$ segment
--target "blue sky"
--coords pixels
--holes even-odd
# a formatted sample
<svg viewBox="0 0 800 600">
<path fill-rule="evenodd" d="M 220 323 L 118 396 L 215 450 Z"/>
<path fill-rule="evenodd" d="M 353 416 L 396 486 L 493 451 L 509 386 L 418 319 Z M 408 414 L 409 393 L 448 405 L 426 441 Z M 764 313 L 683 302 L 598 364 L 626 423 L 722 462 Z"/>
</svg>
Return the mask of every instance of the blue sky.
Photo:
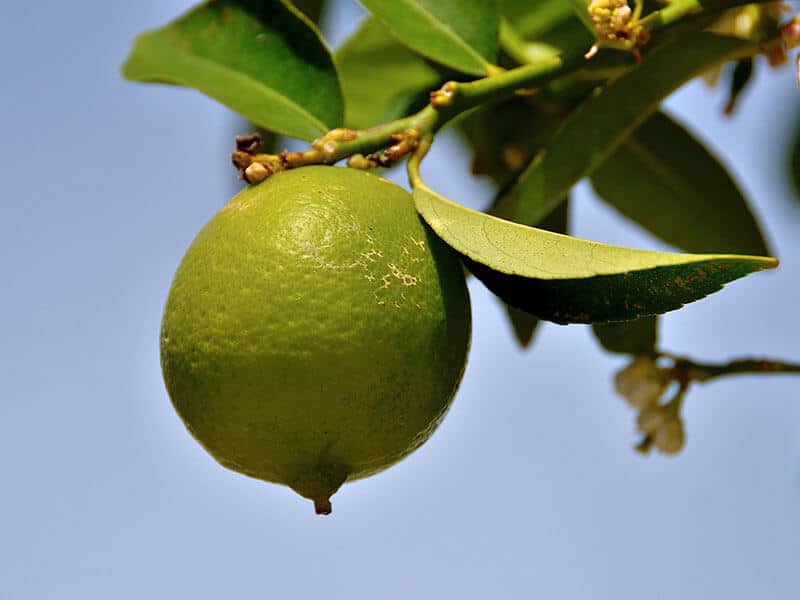
<svg viewBox="0 0 800 600">
<path fill-rule="evenodd" d="M 117 74 L 135 33 L 174 18 L 189 2 L 4 2 L 0 24 L 0 132 L 0 272 L 5 282 L 0 300 L 0 469 L 0 599 L 289 597 L 294 598 L 529 598 L 796 598 L 800 575 L 800 380 L 789 377 L 743 377 L 692 389 L 686 408 L 688 448 L 676 459 L 634 454 L 633 414 L 612 391 L 611 376 L 625 361 L 600 352 L 586 327 L 547 326 L 529 351 L 517 349 L 496 300 L 473 285 L 474 335 L 468 370 L 452 410 L 430 442 L 402 463 L 378 476 L 347 485 L 334 498 L 334 515 L 322 519 L 288 489 L 252 480 L 219 467 L 187 434 L 163 391 L 158 360 L 158 325 L 172 274 L 192 237 L 225 201 L 233 189 L 228 157 L 236 121 L 228 110 L 192 91 L 126 83 Z M 800 277 L 800 213 L 783 178 L 781 150 L 800 107 L 793 71 L 788 68 L 773 73 L 761 68 L 735 119 L 721 117 L 724 95 L 695 82 L 667 103 L 667 109 L 717 150 L 750 196 L 783 265 L 777 271 L 755 275 L 664 319 L 663 346 L 710 361 L 754 354 L 799 360 L 797 301 Z M 573 208 L 576 235 L 603 241 L 660 249 L 659 242 L 621 221 L 580 185 Z M 427 163 L 429 185 L 466 203 L 485 203 L 490 188 L 468 175 L 469 157 L 450 155 L 456 142 L 445 135 Z M 361 12 L 344 1 L 341 14 L 330 22 L 338 41 Z"/>
</svg>

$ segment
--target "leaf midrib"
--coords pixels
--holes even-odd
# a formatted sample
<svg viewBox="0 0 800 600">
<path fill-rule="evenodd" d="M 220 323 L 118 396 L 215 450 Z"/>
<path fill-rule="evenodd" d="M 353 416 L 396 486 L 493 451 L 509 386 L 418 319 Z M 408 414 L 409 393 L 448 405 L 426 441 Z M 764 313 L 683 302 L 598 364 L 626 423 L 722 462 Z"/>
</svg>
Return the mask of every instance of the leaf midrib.
<svg viewBox="0 0 800 600">
<path fill-rule="evenodd" d="M 691 185 L 687 185 L 684 178 L 665 168 L 647 147 L 643 143 L 636 139 L 634 133 L 622 144 L 637 158 L 655 173 L 660 180 L 664 182 L 666 186 L 675 191 L 678 195 L 698 196 Z"/>
<path fill-rule="evenodd" d="M 571 274 L 561 273 L 544 269 L 539 265 L 537 275 L 530 274 L 530 265 L 520 265 L 520 258 L 509 254 L 494 244 L 486 228 L 493 222 L 502 221 L 507 230 L 517 230 L 521 232 L 532 229 L 526 226 L 489 215 L 481 215 L 485 218 L 480 224 L 485 242 L 495 247 L 497 252 L 509 259 L 505 265 L 492 264 L 491 268 L 504 274 L 542 280 L 559 281 L 586 279 L 599 276 L 610 276 L 622 274 L 634 275 L 638 272 L 645 272 L 654 268 L 687 265 L 707 262 L 728 260 L 757 263 L 761 269 L 776 265 L 776 261 L 758 257 L 729 254 L 675 254 L 620 247 L 542 230 L 537 230 L 543 239 L 562 240 L 572 245 L 577 241 L 588 244 L 589 254 L 593 259 L 595 250 L 609 250 L 649 255 L 655 262 L 649 265 L 632 265 L 628 267 L 619 267 L 614 256 L 603 262 L 614 262 L 610 271 L 597 267 L 585 269 L 583 273 L 577 267 L 578 272 Z M 461 237 L 447 225 L 447 218 L 442 218 L 438 205 L 463 210 L 467 218 L 471 218 L 474 211 L 437 194 L 425 186 L 421 185 L 414 189 L 430 195 L 439 202 L 427 201 L 428 209 L 436 214 L 438 224 L 428 223 L 438 233 L 442 230 L 454 238 Z M 486 264 L 481 256 L 474 251 L 473 244 L 461 238 L 458 250 L 477 262 Z"/>
<path fill-rule="evenodd" d="M 478 64 L 484 69 L 490 65 L 489 61 L 479 53 L 461 37 L 454 31 L 436 18 L 421 5 L 410 0 L 400 0 L 412 10 L 425 17 L 428 22 L 433 25 L 434 29 L 441 32 L 463 50 L 474 59 L 477 59 Z"/>
</svg>

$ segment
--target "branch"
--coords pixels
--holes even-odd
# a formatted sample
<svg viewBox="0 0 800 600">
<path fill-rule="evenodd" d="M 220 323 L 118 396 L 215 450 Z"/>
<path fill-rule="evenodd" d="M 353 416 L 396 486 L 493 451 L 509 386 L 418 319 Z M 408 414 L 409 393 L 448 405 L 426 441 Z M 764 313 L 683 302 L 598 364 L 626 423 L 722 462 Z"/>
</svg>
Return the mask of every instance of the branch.
<svg viewBox="0 0 800 600">
<path fill-rule="evenodd" d="M 501 70 L 484 78 L 469 82 L 450 81 L 431 94 L 430 104 L 413 115 L 363 130 L 335 129 L 313 143 L 309 150 L 301 152 L 283 152 L 277 155 L 259 153 L 259 139 L 252 136 L 237 139 L 237 148 L 232 157 L 234 165 L 248 183 L 257 183 L 279 171 L 312 164 L 332 164 L 351 156 L 350 167 L 369 168 L 376 166 L 388 166 L 413 151 L 421 139 L 431 136 L 452 119 L 476 106 L 501 101 L 519 94 L 529 94 L 541 87 L 560 78 L 576 75 L 587 65 L 583 48 L 575 48 L 559 56 L 542 53 L 542 58 L 509 70 Z M 635 39 L 645 39 L 651 32 L 673 23 L 707 5 L 711 10 L 731 7 L 746 3 L 741 0 L 703 2 L 699 0 L 673 0 L 669 5 L 635 22 L 637 31 L 646 31 L 647 35 Z M 506 31 L 506 46 L 513 46 L 519 42 L 512 32 Z M 629 49 L 638 57 L 638 46 Z M 522 57 L 523 47 L 517 46 L 518 53 Z M 759 51 L 759 46 L 754 43 L 753 52 Z"/>
<path fill-rule="evenodd" d="M 237 140 L 237 150 L 233 153 L 232 161 L 248 183 L 258 183 L 276 172 L 311 164 L 333 164 L 352 155 L 358 157 L 351 166 L 366 168 L 376 165 L 388 166 L 379 159 L 386 154 L 363 157 L 384 149 L 393 144 L 404 150 L 388 154 L 395 161 L 414 149 L 417 145 L 409 141 L 432 135 L 448 122 L 465 111 L 486 102 L 497 101 L 514 95 L 519 88 L 542 85 L 583 66 L 584 61 L 579 53 L 566 61 L 558 56 L 533 64 L 528 64 L 469 83 L 448 82 L 441 88 L 431 93 L 431 103 L 414 115 L 362 130 L 334 129 L 312 144 L 311 149 L 301 152 L 286 152 L 276 155 L 258 153 L 259 145 L 257 137 L 247 136 Z"/>
<path fill-rule="evenodd" d="M 257 153 L 260 145 L 258 137 L 248 136 L 237 138 L 237 149 L 232 156 L 232 162 L 249 184 L 257 183 L 280 171 L 312 164 L 333 164 L 347 157 L 374 153 L 384 149 L 394 141 L 413 149 L 414 144 L 409 144 L 409 140 L 419 136 L 419 132 L 432 130 L 439 117 L 437 109 L 429 105 L 414 115 L 386 123 L 364 130 L 334 129 L 318 140 L 312 143 L 311 149 L 301 152 L 283 152 L 277 155 Z"/>
<path fill-rule="evenodd" d="M 675 356 L 662 352 L 661 356 L 674 360 L 674 366 L 669 370 L 673 378 L 683 385 L 692 382 L 706 382 L 720 377 L 734 375 L 773 374 L 800 374 L 800 364 L 790 363 L 770 359 L 756 358 L 740 359 L 725 363 L 699 363 L 685 357 Z"/>
</svg>

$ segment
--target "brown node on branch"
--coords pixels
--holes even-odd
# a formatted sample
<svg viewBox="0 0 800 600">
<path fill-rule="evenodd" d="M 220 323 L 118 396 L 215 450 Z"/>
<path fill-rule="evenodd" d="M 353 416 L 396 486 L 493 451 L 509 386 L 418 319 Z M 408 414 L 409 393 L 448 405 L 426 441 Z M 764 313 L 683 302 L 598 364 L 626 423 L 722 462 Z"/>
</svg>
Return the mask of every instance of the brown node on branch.
<svg viewBox="0 0 800 600">
<path fill-rule="evenodd" d="M 238 170 L 242 172 L 248 167 L 249 167 L 253 160 L 253 155 L 241 150 L 237 150 L 232 153 L 231 157 L 234 167 Z"/>
<path fill-rule="evenodd" d="M 258 134 L 248 134 L 235 137 L 236 149 L 231 155 L 232 163 L 239 173 L 240 178 L 250 184 L 258 183 L 275 173 L 307 162 L 305 153 L 290 153 L 285 150 L 278 155 L 268 154 L 258 154 L 263 142 Z M 297 165 L 291 164 L 297 161 Z"/>
<path fill-rule="evenodd" d="M 324 139 L 339 142 L 343 141 L 345 142 L 354 140 L 358 137 L 358 133 L 352 129 L 344 128 L 337 128 L 328 132 L 324 137 Z"/>
<path fill-rule="evenodd" d="M 430 102 L 433 107 L 442 107 L 450 105 L 454 100 L 456 92 L 456 82 L 451 81 L 444 84 L 440 89 L 432 91 L 430 94 Z"/>
<path fill-rule="evenodd" d="M 410 129 L 406 131 L 394 134 L 391 137 L 396 143 L 381 151 L 369 154 L 365 156 L 358 154 L 351 156 L 347 163 L 349 167 L 361 169 L 368 169 L 378 167 L 388 167 L 412 152 L 419 146 L 419 131 L 415 129 Z"/>
<path fill-rule="evenodd" d="M 241 135 L 235 137 L 237 151 L 239 151 L 250 154 L 254 154 L 260 150 L 262 143 L 261 137 L 256 133 L 251 134 Z"/>
</svg>

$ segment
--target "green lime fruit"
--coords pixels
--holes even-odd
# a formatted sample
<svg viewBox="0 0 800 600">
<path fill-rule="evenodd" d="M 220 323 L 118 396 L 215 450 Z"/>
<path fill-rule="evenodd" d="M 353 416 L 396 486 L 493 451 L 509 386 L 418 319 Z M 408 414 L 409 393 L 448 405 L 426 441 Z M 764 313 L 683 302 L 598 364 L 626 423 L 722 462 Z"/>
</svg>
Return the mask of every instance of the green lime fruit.
<svg viewBox="0 0 800 600">
<path fill-rule="evenodd" d="M 419 218 L 407 191 L 374 175 L 349 168 L 311 166 L 279 173 L 260 184 L 243 190 L 207 224 L 192 243 L 178 269 L 168 297 L 161 332 L 161 362 L 168 394 L 190 432 L 221 465 L 250 476 L 286 485 L 314 502 L 317 513 L 330 513 L 330 496 L 346 481 L 371 475 L 399 461 L 428 439 L 448 410 L 465 368 L 470 336 L 469 299 L 459 258 Z"/>
</svg>

